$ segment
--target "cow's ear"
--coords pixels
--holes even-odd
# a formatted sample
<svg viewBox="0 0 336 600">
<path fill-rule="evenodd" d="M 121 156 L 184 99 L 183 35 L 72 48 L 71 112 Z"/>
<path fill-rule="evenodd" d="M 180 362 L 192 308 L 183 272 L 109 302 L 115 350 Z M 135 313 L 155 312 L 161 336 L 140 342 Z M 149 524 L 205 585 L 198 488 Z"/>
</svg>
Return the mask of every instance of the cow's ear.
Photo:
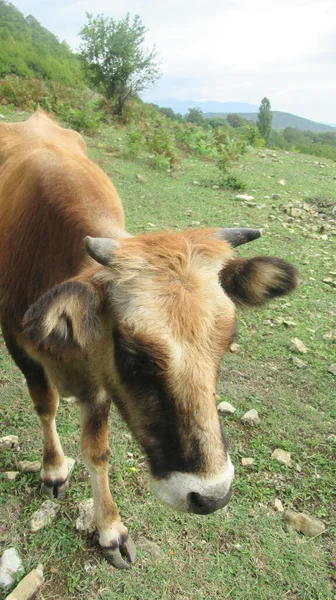
<svg viewBox="0 0 336 600">
<path fill-rule="evenodd" d="M 279 258 L 258 256 L 250 259 L 238 258 L 230 259 L 224 266 L 219 275 L 220 282 L 224 290 L 235 303 L 244 306 L 258 306 L 277 296 L 282 296 L 290 293 L 298 286 L 298 271 L 294 266 Z"/>
<path fill-rule="evenodd" d="M 77 281 L 69 281 L 55 287 L 40 297 L 25 313 L 23 321 L 24 332 L 33 343 L 47 351 L 56 352 L 67 349 L 82 348 L 87 346 L 100 336 L 101 322 L 99 316 L 102 306 L 102 297 L 93 285 Z"/>
</svg>

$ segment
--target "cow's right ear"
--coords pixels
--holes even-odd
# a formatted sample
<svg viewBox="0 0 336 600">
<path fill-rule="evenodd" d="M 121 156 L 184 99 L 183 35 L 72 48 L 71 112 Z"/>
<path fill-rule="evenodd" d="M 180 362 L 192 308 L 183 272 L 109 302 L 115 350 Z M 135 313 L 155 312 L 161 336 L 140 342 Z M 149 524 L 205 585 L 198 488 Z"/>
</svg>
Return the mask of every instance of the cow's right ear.
<svg viewBox="0 0 336 600">
<path fill-rule="evenodd" d="M 102 297 L 92 284 L 78 281 L 68 281 L 55 287 L 40 297 L 26 312 L 23 319 L 24 333 L 35 345 L 53 353 L 67 349 L 83 348 L 87 346 L 100 336 L 101 324 L 99 317 L 102 307 Z"/>
</svg>

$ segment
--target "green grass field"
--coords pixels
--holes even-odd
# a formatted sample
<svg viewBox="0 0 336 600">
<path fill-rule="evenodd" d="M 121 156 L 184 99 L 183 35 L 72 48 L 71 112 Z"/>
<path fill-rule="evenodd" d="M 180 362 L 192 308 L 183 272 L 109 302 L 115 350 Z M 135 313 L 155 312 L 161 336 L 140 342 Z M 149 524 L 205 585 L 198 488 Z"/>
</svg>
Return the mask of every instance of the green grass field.
<svg viewBox="0 0 336 600">
<path fill-rule="evenodd" d="M 237 341 L 242 345 L 240 353 L 226 355 L 222 366 L 218 391 L 221 399 L 230 401 L 237 409 L 235 416 L 224 417 L 232 448 L 231 453 L 236 470 L 233 496 L 228 509 L 205 517 L 178 514 L 160 505 L 148 490 L 145 458 L 114 410 L 110 420 L 112 454 L 110 464 L 111 489 L 123 519 L 139 546 L 138 561 L 128 572 L 117 571 L 104 560 L 94 540 L 80 535 L 75 529 L 78 502 L 91 496 L 90 483 L 79 453 L 79 411 L 75 405 L 62 402 L 58 414 L 58 429 L 66 454 L 77 460 L 67 498 L 61 502 L 61 515 L 51 527 L 34 534 L 29 531 L 28 519 L 41 503 L 38 474 L 20 474 L 13 483 L 0 478 L 0 552 L 14 545 L 19 550 L 27 573 L 40 562 L 44 565 L 46 582 L 41 594 L 45 600 L 115 600 L 202 600 L 325 600 L 335 598 L 334 580 L 335 574 L 335 425 L 336 377 L 327 370 L 335 362 L 336 322 L 335 288 L 322 280 L 329 277 L 336 282 L 335 246 L 336 218 L 332 213 L 336 196 L 336 164 L 326 160 L 319 166 L 317 158 L 291 153 L 252 150 L 234 170 L 248 185 L 246 193 L 254 196 L 255 207 L 235 199 L 235 192 L 212 189 L 217 177 L 213 164 L 189 158 L 183 160 L 176 180 L 150 168 L 147 155 L 131 160 L 122 159 L 124 148 L 124 130 L 108 128 L 96 138 L 88 139 L 89 153 L 113 179 L 123 201 L 129 232 L 208 226 L 250 226 L 264 228 L 264 237 L 240 250 L 239 254 L 250 256 L 259 254 L 278 255 L 295 263 L 301 271 L 301 287 L 291 296 L 272 303 L 262 310 L 239 312 Z M 0 451 L 1 471 L 17 470 L 18 460 L 40 460 L 42 453 L 42 437 L 22 375 L 16 368 L 1 343 L 0 407 L 1 435 L 18 434 L 20 442 L 20 451 Z M 324 521 L 327 530 L 323 535 L 310 539 L 285 529 L 282 515 L 274 510 L 274 498 L 279 498 L 287 508 L 310 513 Z M 300 370 L 292 361 L 295 354 L 290 347 L 294 336 L 303 341 L 309 351 L 302 358 L 307 365 Z M 257 428 L 245 428 L 239 418 L 251 407 L 258 410 L 261 422 Z M 286 467 L 270 457 L 277 446 L 292 453 L 293 467 Z M 288 218 L 283 209 L 290 201 L 305 204 L 298 216 Z M 148 555 L 143 539 L 157 543 L 162 553 L 155 557 Z M 255 459 L 252 467 L 242 467 L 239 460 L 245 456 Z M 282 194 L 280 200 L 271 199 L 274 193 Z M 145 179 L 142 184 L 136 180 L 139 173 Z M 16 115 L 11 118 L 20 121 L 25 115 Z"/>
</svg>

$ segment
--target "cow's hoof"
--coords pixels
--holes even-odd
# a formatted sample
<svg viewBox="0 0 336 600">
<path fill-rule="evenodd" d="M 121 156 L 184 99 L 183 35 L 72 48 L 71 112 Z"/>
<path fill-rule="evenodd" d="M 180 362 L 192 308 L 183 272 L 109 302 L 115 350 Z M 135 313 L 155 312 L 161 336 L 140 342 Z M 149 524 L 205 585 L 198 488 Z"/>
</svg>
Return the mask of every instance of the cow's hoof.
<svg viewBox="0 0 336 600">
<path fill-rule="evenodd" d="M 47 496 L 51 499 L 60 499 L 64 498 L 66 494 L 69 487 L 69 479 L 64 480 L 66 481 L 60 483 L 56 483 L 49 485 L 45 483 L 42 483 L 42 487 L 41 490 L 42 494 Z"/>
<path fill-rule="evenodd" d="M 121 543 L 115 548 L 111 547 L 107 548 L 102 547 L 102 551 L 107 561 L 115 567 L 119 569 L 129 569 L 130 565 L 123 558 L 124 555 L 132 565 L 136 560 L 136 548 L 134 542 L 129 536 L 125 542 Z"/>
</svg>

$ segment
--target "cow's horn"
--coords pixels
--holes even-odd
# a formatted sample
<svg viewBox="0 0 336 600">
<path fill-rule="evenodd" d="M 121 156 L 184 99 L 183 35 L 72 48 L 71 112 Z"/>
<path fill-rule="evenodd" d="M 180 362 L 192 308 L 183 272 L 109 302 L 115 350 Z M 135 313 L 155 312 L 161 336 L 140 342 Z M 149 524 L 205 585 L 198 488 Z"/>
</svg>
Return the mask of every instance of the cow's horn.
<svg viewBox="0 0 336 600">
<path fill-rule="evenodd" d="M 258 238 L 262 235 L 262 229 L 240 228 L 224 228 L 218 231 L 217 237 L 230 243 L 231 246 L 236 247 L 254 240 Z"/>
<path fill-rule="evenodd" d="M 87 235 L 84 240 L 84 245 L 87 252 L 92 258 L 102 265 L 107 266 L 111 263 L 112 256 L 115 249 L 118 245 L 118 243 L 112 239 L 108 238 L 93 238 Z"/>
</svg>

